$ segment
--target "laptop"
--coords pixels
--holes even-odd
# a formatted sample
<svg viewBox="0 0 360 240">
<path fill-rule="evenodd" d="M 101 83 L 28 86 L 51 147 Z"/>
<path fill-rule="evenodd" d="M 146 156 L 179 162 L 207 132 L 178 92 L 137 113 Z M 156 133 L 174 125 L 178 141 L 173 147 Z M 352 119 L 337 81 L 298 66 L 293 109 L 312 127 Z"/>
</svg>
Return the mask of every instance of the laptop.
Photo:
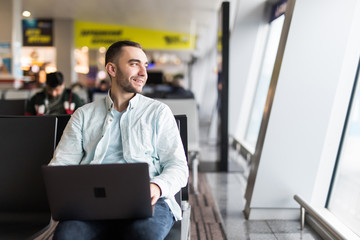
<svg viewBox="0 0 360 240">
<path fill-rule="evenodd" d="M 42 166 L 42 170 L 49 204 L 53 220 L 99 220 L 122 219 L 135 219 L 151 217 L 153 213 L 151 204 L 149 174 L 147 163 L 128 163 L 126 164 L 101 164 L 79 165 L 57 166 Z"/>
</svg>

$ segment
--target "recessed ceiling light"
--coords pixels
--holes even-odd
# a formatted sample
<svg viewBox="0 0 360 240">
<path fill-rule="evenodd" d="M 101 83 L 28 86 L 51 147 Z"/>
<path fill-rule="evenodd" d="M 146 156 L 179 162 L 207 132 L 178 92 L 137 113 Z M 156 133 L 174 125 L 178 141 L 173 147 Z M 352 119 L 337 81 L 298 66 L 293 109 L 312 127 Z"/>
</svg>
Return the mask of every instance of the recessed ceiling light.
<svg viewBox="0 0 360 240">
<path fill-rule="evenodd" d="M 27 11 L 23 11 L 22 16 L 26 17 L 30 17 L 31 16 L 31 12 Z"/>
</svg>

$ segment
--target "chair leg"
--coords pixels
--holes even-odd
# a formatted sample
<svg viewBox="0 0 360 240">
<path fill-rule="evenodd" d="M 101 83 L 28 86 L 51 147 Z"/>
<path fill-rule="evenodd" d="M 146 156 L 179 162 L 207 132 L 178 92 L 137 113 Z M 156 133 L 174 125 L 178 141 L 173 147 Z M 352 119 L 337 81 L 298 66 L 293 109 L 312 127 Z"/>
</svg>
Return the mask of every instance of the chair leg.
<svg viewBox="0 0 360 240">
<path fill-rule="evenodd" d="M 194 159 L 192 161 L 193 180 L 193 186 L 195 194 L 199 193 L 198 192 L 198 169 L 199 161 L 196 155 L 195 155 Z"/>
<path fill-rule="evenodd" d="M 191 232 L 191 222 L 190 218 L 191 214 L 191 206 L 190 206 L 187 201 L 186 204 L 182 206 L 183 215 L 183 219 L 181 221 L 181 240 L 190 240 Z"/>
</svg>

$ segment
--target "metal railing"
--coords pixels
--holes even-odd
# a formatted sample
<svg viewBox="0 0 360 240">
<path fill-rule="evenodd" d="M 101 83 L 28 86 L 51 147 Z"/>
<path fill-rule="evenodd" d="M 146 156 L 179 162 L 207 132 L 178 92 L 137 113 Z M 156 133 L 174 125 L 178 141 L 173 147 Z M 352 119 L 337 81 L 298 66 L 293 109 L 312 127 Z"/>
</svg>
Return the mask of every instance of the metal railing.
<svg viewBox="0 0 360 240">
<path fill-rule="evenodd" d="M 331 223 L 330 223 L 324 218 L 312 207 L 307 203 L 300 197 L 298 195 L 294 195 L 294 197 L 295 201 L 299 203 L 301 207 L 300 208 L 300 212 L 301 230 L 305 229 L 304 228 L 305 222 L 305 213 L 307 212 L 323 226 L 326 230 L 329 233 L 337 239 L 346 239 L 346 237 L 341 233 L 334 228 Z"/>
</svg>

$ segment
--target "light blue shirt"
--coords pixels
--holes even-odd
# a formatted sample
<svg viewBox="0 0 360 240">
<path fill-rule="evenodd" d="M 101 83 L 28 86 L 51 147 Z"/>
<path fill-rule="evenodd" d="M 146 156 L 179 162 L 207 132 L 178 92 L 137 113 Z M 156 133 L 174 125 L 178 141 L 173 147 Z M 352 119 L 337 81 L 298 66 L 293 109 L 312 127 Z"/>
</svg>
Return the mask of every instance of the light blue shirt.
<svg viewBox="0 0 360 240">
<path fill-rule="evenodd" d="M 136 94 L 130 101 L 129 105 L 123 114 L 120 121 L 121 138 L 123 147 L 123 158 L 126 163 L 145 162 L 149 164 L 149 171 L 150 181 L 158 185 L 161 190 L 161 197 L 164 197 L 173 213 L 176 220 L 181 219 L 181 209 L 173 196 L 183 187 L 187 184 L 188 176 L 189 173 L 186 159 L 180 136 L 174 116 L 169 107 L 161 102 L 146 97 L 140 94 Z M 111 134 L 111 126 L 114 120 L 113 110 L 113 104 L 109 95 L 105 98 L 85 105 L 76 110 L 70 119 L 64 131 L 61 139 L 54 153 L 53 158 L 49 165 L 102 164 L 109 146 Z"/>
<path fill-rule="evenodd" d="M 112 110 L 112 114 L 114 115 L 114 119 L 111 125 L 110 136 L 110 141 L 109 146 L 103 161 L 101 162 L 104 163 L 125 163 L 124 159 L 123 158 L 123 148 L 121 139 L 120 120 L 124 112 L 118 112 L 117 110 L 113 109 Z"/>
</svg>

